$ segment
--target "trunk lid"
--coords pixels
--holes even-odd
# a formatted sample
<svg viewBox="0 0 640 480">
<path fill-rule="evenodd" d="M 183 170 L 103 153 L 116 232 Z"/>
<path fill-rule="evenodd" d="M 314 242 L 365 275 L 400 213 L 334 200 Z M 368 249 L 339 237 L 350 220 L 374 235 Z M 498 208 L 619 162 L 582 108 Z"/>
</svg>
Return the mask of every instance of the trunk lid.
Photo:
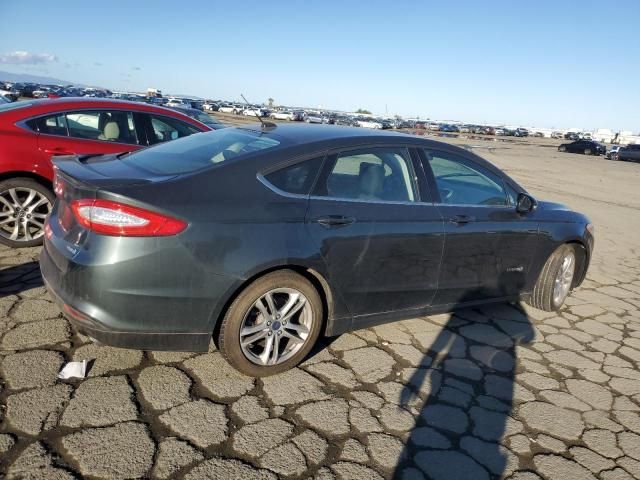
<svg viewBox="0 0 640 480">
<path fill-rule="evenodd" d="M 93 200 L 105 195 L 111 196 L 110 187 L 114 189 L 132 187 L 139 188 L 143 186 L 172 179 L 176 175 L 159 175 L 139 169 L 120 160 L 117 154 L 108 155 L 88 155 L 60 156 L 53 159 L 55 173 L 54 184 L 54 190 L 57 200 L 49 220 L 49 233 L 55 235 L 59 241 L 63 241 L 77 247 L 83 244 L 87 237 L 87 231 L 78 222 L 71 208 L 71 203 L 75 200 Z"/>
<path fill-rule="evenodd" d="M 74 178 L 77 182 L 89 184 L 96 188 L 100 188 L 115 185 L 126 186 L 145 184 L 168 180 L 175 177 L 175 175 L 160 175 L 137 168 L 133 165 L 120 160 L 120 154 L 109 154 L 105 155 L 85 155 L 63 156 L 54 157 L 53 162 L 57 171 L 62 172 L 65 176 Z"/>
</svg>

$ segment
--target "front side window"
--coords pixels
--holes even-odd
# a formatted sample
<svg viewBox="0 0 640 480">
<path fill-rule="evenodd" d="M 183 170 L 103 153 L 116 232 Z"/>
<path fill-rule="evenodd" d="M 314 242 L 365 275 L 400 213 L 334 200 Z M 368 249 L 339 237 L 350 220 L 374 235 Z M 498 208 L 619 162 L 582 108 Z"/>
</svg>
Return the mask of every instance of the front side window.
<svg viewBox="0 0 640 480">
<path fill-rule="evenodd" d="M 517 199 L 520 192 L 519 192 L 509 185 L 509 184 L 505 183 L 505 187 L 508 199 L 509 205 L 514 206 L 517 204 Z"/>
<path fill-rule="evenodd" d="M 464 205 L 491 205 L 502 206 L 507 205 L 507 198 L 504 188 L 502 179 L 488 170 L 468 160 L 454 154 L 442 152 L 433 152 L 425 151 L 440 194 L 441 202 L 445 204 Z"/>
<path fill-rule="evenodd" d="M 151 123 L 151 134 L 149 140 L 150 145 L 167 141 L 173 140 L 191 135 L 200 131 L 192 126 L 184 122 L 170 117 L 151 115 L 149 115 Z"/>
<path fill-rule="evenodd" d="M 319 170 L 322 165 L 323 157 L 319 157 L 288 166 L 273 172 L 264 176 L 266 180 L 278 189 L 291 194 L 307 195 L 310 191 Z"/>
<path fill-rule="evenodd" d="M 82 139 L 106 141 L 118 143 L 137 144 L 138 140 L 134 124 L 133 115 L 131 112 L 121 111 L 101 111 L 84 111 L 70 112 L 66 114 L 69 136 Z"/>
<path fill-rule="evenodd" d="M 320 181 L 317 187 L 316 195 L 337 198 L 371 201 L 392 201 L 411 202 L 416 201 L 415 189 L 413 184 L 409 156 L 406 148 L 392 148 L 382 147 L 364 149 L 346 152 L 333 156 L 329 164 L 330 169 L 328 175 Z"/>
</svg>

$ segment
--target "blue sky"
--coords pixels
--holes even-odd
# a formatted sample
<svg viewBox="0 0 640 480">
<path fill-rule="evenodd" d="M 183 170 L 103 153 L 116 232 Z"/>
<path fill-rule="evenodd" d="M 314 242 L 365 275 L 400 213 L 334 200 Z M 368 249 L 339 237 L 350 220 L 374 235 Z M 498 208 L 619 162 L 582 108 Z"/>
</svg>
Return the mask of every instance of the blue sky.
<svg viewBox="0 0 640 480">
<path fill-rule="evenodd" d="M 155 87 L 167 92 L 197 95 L 208 98 L 238 99 L 241 92 L 253 103 L 272 97 L 277 103 L 349 110 L 366 107 L 376 113 L 446 119 L 553 127 L 608 128 L 640 131 L 640 69 L 639 0 L 585 1 L 407 1 L 254 1 L 214 2 L 210 1 L 96 2 L 69 0 L 59 3 L 9 0 L 3 3 L 0 37 L 0 70 L 46 75 L 76 82 L 132 91 Z M 29 52 L 26 56 L 11 55 L 17 51 Z"/>
</svg>

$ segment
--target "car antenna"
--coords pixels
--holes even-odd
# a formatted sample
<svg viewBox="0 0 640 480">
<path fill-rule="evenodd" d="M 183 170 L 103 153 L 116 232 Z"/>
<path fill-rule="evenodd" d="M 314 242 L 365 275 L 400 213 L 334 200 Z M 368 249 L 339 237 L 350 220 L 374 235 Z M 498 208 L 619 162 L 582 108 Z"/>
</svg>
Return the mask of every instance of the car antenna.
<svg viewBox="0 0 640 480">
<path fill-rule="evenodd" d="M 266 122 L 262 120 L 261 115 L 258 115 L 257 117 L 261 124 L 263 129 L 270 128 L 275 128 L 277 125 L 274 123 L 270 122 Z M 242 93 L 241 96 L 242 98 L 248 106 L 252 107 Z"/>
</svg>

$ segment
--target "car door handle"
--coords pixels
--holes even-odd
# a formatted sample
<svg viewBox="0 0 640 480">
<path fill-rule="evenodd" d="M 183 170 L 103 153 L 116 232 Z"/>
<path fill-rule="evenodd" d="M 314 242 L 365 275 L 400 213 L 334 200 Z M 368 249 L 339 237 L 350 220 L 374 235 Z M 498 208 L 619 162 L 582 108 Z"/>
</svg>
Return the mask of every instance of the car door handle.
<svg viewBox="0 0 640 480">
<path fill-rule="evenodd" d="M 467 215 L 455 215 L 448 220 L 452 223 L 454 223 L 460 225 L 469 223 L 473 221 L 474 221 L 474 217 Z"/>
<path fill-rule="evenodd" d="M 355 218 L 337 215 L 328 215 L 330 216 L 325 216 L 315 219 L 315 222 L 318 223 L 327 228 L 330 228 L 344 226 L 351 224 L 355 222 Z"/>
<path fill-rule="evenodd" d="M 56 147 L 52 148 L 45 148 L 44 151 L 45 153 L 53 155 L 75 155 L 75 152 L 59 147 Z"/>
</svg>

